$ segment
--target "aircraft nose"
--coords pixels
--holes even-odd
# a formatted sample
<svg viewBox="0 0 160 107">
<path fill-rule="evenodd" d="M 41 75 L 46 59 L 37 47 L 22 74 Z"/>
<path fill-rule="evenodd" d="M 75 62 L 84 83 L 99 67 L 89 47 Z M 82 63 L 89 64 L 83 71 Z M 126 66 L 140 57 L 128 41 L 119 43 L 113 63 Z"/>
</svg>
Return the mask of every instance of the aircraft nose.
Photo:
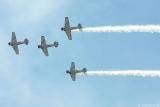
<svg viewBox="0 0 160 107">
<path fill-rule="evenodd" d="M 38 48 L 41 48 L 40 44 L 39 46 L 38 44 Z"/>
<path fill-rule="evenodd" d="M 11 45 L 10 41 L 8 44 L 9 45 Z"/>
<path fill-rule="evenodd" d="M 70 73 L 67 69 L 66 73 Z"/>
<path fill-rule="evenodd" d="M 64 29 L 62 26 L 61 30 L 63 31 Z"/>
</svg>

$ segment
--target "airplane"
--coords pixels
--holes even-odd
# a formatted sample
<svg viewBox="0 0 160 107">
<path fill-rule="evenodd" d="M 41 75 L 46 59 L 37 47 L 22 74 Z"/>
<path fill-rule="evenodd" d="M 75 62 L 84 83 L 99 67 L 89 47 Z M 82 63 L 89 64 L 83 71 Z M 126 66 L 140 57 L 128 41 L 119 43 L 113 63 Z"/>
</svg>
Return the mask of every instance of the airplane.
<svg viewBox="0 0 160 107">
<path fill-rule="evenodd" d="M 18 42 L 16 38 L 16 33 L 14 32 L 12 32 L 11 42 L 8 43 L 9 46 L 13 46 L 12 47 L 17 55 L 19 55 L 19 50 L 18 45 L 24 44 L 28 45 L 29 41 L 26 37 L 24 40 L 25 41 L 20 41 Z"/>
<path fill-rule="evenodd" d="M 38 45 L 38 48 L 42 49 L 42 50 L 45 55 L 45 56 L 49 56 L 48 49 L 49 47 L 53 47 L 57 48 L 59 44 L 59 43 L 55 41 L 53 44 L 47 44 L 44 36 L 41 36 L 41 45 Z"/>
<path fill-rule="evenodd" d="M 64 27 L 61 28 L 62 31 L 65 31 L 67 36 L 69 40 L 72 40 L 72 32 L 70 31 L 77 29 L 79 29 L 81 32 L 82 28 L 82 25 L 80 24 L 79 23 L 77 27 L 70 27 L 70 25 L 69 18 L 67 17 L 65 17 L 65 22 Z"/>
<path fill-rule="evenodd" d="M 72 81 L 76 81 L 76 74 L 79 73 L 86 73 L 88 71 L 86 70 L 88 69 L 84 68 L 81 70 L 77 70 L 75 66 L 75 63 L 73 61 L 71 64 L 70 71 L 68 70 L 65 72 L 68 74 L 70 74 Z"/>
</svg>

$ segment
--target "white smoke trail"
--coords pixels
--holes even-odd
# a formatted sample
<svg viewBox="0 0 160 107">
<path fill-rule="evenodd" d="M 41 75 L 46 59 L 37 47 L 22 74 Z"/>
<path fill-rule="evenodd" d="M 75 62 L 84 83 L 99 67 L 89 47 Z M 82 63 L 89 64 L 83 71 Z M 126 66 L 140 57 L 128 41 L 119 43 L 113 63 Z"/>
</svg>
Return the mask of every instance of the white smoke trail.
<svg viewBox="0 0 160 107">
<path fill-rule="evenodd" d="M 140 32 L 155 33 L 160 33 L 160 25 L 124 25 L 120 26 L 108 26 L 94 27 L 89 27 L 83 28 L 80 30 L 78 29 L 72 31 L 76 32 L 127 32 L 125 33 L 130 32 Z"/>
<path fill-rule="evenodd" d="M 85 73 L 80 73 L 77 75 L 84 76 L 124 76 L 139 77 L 159 77 L 160 79 L 160 71 L 150 71 L 136 70 L 128 70 L 126 71 L 88 71 Z"/>
</svg>

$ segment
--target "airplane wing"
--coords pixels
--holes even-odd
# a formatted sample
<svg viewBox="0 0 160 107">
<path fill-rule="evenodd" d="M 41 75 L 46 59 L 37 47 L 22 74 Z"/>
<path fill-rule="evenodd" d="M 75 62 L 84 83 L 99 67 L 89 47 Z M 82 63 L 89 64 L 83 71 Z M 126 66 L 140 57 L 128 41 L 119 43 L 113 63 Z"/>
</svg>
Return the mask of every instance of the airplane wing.
<svg viewBox="0 0 160 107">
<path fill-rule="evenodd" d="M 18 45 L 16 45 L 12 46 L 12 47 L 17 55 L 19 54 L 19 52 Z"/>
<path fill-rule="evenodd" d="M 65 28 L 70 28 L 70 24 L 69 19 L 68 17 L 65 17 Z"/>
<path fill-rule="evenodd" d="M 44 36 L 41 36 L 41 42 L 42 50 L 46 56 L 49 56 L 48 51 L 47 44 L 46 46 L 46 41 Z"/>
<path fill-rule="evenodd" d="M 65 28 L 66 30 L 65 31 L 67 36 L 69 40 L 72 40 L 72 36 L 70 26 L 69 18 L 67 17 L 65 17 Z"/>
<path fill-rule="evenodd" d="M 71 74 L 72 81 L 75 81 L 76 79 L 76 74 Z"/>
<path fill-rule="evenodd" d="M 71 64 L 71 70 L 69 71 L 75 71 L 75 63 L 73 61 Z"/>
<path fill-rule="evenodd" d="M 15 32 L 12 32 L 12 35 L 11 42 L 15 44 L 17 43 L 16 35 Z"/>
<path fill-rule="evenodd" d="M 71 70 L 70 68 L 71 73 L 71 77 L 74 82 L 76 80 L 76 78 L 75 65 L 75 63 L 73 61 L 71 64 Z"/>
<path fill-rule="evenodd" d="M 44 48 L 42 49 L 45 55 L 45 56 L 49 56 L 48 51 L 48 49 L 46 48 Z"/>
<path fill-rule="evenodd" d="M 19 55 L 19 49 L 18 48 L 16 36 L 15 32 L 12 32 L 12 36 L 11 41 L 14 45 L 12 47 L 17 55 L 18 53 Z"/>
<path fill-rule="evenodd" d="M 66 34 L 69 40 L 72 40 L 72 37 L 71 30 L 67 31 L 66 30 Z"/>
</svg>

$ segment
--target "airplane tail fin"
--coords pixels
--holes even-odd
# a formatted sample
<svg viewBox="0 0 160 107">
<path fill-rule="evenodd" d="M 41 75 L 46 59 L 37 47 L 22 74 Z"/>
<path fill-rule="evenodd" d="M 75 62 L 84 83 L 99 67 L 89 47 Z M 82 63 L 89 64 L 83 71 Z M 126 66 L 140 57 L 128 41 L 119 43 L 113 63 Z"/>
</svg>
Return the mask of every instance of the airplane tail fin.
<svg viewBox="0 0 160 107">
<path fill-rule="evenodd" d="M 24 38 L 24 42 L 27 46 L 29 42 L 29 40 L 27 38 L 25 40 Z"/>
<path fill-rule="evenodd" d="M 81 31 L 82 27 L 82 26 L 79 22 L 78 26 L 78 30 L 79 28 Z"/>
<path fill-rule="evenodd" d="M 86 70 L 88 69 L 84 68 L 83 67 L 82 72 L 86 73 L 88 71 Z"/>
<path fill-rule="evenodd" d="M 56 48 L 59 46 L 59 42 L 56 42 L 55 40 L 54 45 Z"/>
</svg>

